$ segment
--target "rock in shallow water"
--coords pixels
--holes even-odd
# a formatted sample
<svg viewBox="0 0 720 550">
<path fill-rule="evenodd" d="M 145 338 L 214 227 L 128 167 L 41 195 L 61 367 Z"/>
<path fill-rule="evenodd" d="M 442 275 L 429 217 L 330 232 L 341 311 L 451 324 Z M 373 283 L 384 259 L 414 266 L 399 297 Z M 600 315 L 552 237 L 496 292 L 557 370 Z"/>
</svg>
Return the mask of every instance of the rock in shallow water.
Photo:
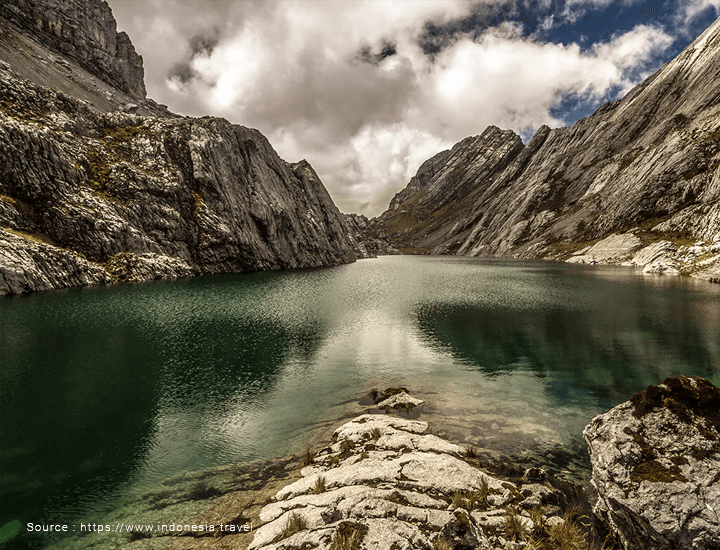
<svg viewBox="0 0 720 550">
<path fill-rule="evenodd" d="M 592 485 L 597 494 L 594 512 L 626 549 L 661 550 L 712 550 L 720 547 L 720 390 L 704 379 L 681 376 L 666 379 L 661 385 L 650 387 L 634 395 L 630 400 L 595 418 L 585 429 L 584 436 L 589 448 L 592 467 Z"/>
<path fill-rule="evenodd" d="M 365 414 L 354 419 L 335 430 L 332 444 L 318 453 L 313 464 L 301 470 L 303 477 L 280 490 L 275 499 L 260 512 L 261 527 L 257 531 L 249 549 L 277 550 L 295 548 L 335 549 L 339 548 L 396 549 L 434 548 L 436 541 L 445 540 L 456 548 L 501 549 L 527 546 L 522 540 L 536 531 L 555 529 L 565 522 L 559 518 L 544 517 L 547 503 L 557 501 L 560 494 L 550 486 L 535 483 L 518 485 L 491 476 L 460 457 L 464 454 L 462 448 L 428 433 L 428 423 L 379 414 Z M 533 515 L 522 507 L 510 508 L 507 503 L 526 500 L 533 504 Z"/>
</svg>

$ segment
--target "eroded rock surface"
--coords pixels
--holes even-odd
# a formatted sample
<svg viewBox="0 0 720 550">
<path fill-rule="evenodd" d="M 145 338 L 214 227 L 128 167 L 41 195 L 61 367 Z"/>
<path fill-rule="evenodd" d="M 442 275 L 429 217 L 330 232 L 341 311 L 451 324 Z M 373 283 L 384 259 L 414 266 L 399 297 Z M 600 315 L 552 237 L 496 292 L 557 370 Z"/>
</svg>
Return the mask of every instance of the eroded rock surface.
<svg viewBox="0 0 720 550">
<path fill-rule="evenodd" d="M 8 294 L 114 281 L 138 281 L 215 273 L 326 266 L 352 262 L 358 253 L 349 240 L 345 221 L 311 166 L 305 160 L 293 165 L 281 160 L 261 132 L 214 118 L 175 118 L 143 116 L 121 111 L 103 113 L 79 100 L 20 78 L 6 62 L 0 64 L 0 293 Z"/>
<path fill-rule="evenodd" d="M 388 242 L 386 235 L 376 222 L 375 219 L 369 220 L 365 215 L 351 214 L 344 214 L 346 223 L 349 231 L 349 237 L 356 247 L 358 251 L 358 258 L 371 258 L 383 255 L 397 255 L 401 253 Z"/>
<path fill-rule="evenodd" d="M 428 433 L 428 423 L 382 414 L 363 414 L 335 430 L 332 444 L 315 455 L 313 463 L 301 471 L 303 477 L 281 489 L 274 500 L 260 512 L 261 527 L 257 530 L 249 549 L 275 550 L 301 548 L 429 549 L 441 541 L 452 543 L 455 548 L 495 549 L 524 547 L 533 534 L 539 536 L 565 523 L 556 504 L 563 498 L 556 489 L 536 481 L 525 484 L 510 483 L 487 474 L 467 460 L 465 449 Z"/>
<path fill-rule="evenodd" d="M 643 549 L 650 550 L 712 550 L 720 547 L 720 390 L 704 379 L 681 376 L 667 379 L 659 386 L 651 386 L 635 395 L 630 400 L 595 418 L 585 429 L 584 436 L 589 448 L 592 467 L 592 484 L 597 494 L 594 512 L 627 550 Z"/>
<path fill-rule="evenodd" d="M 77 61 L 82 67 L 102 80 L 138 99 L 144 99 L 146 95 L 142 57 L 138 54 L 126 33 L 117 31 L 117 23 L 107 2 L 100 0 L 85 0 L 81 2 L 73 0 L 4 0 L 0 5 L 0 15 L 34 36 L 57 52 L 70 57 Z M 70 65 L 61 58 L 58 63 L 64 63 L 69 71 Z"/>
</svg>

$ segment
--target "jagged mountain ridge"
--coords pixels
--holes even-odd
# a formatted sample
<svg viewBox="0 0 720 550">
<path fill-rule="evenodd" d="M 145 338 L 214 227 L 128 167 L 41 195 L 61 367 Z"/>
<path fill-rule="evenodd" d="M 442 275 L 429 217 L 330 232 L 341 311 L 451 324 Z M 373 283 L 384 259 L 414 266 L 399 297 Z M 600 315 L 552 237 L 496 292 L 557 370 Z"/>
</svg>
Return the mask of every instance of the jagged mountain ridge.
<svg viewBox="0 0 720 550">
<path fill-rule="evenodd" d="M 372 224 L 386 233 L 395 246 L 408 251 L 563 260 L 606 237 L 631 231 L 636 239 L 626 253 L 608 259 L 609 263 L 632 262 L 632 253 L 641 247 L 666 240 L 675 250 L 665 260 L 683 263 L 680 247 L 699 241 L 720 242 L 720 18 L 681 54 L 617 102 L 605 104 L 592 115 L 567 128 L 541 127 L 525 147 L 515 133 L 490 127 L 482 135 L 466 139 L 422 165 L 416 177 L 391 201 L 389 209 Z M 689 262 L 713 260 L 711 246 Z"/>
<path fill-rule="evenodd" d="M 0 16 L 0 57 L 20 62 L 24 75 L 38 75 L 44 84 L 62 83 L 62 91 L 26 80 L 4 60 L 0 65 L 0 295 L 91 284 L 171 278 L 201 274 L 326 266 L 352 262 L 363 255 L 351 235 L 346 222 L 311 166 L 305 160 L 292 165 L 282 160 L 260 132 L 216 118 L 177 117 L 151 101 L 141 99 L 129 108 L 125 101 L 145 94 L 131 70 L 125 85 L 115 88 L 117 74 L 99 82 L 82 68 L 96 61 L 99 45 L 75 46 L 73 59 L 64 57 L 55 40 L 47 38 L 54 33 L 106 45 L 116 26 L 109 7 L 103 1 L 47 0 L 25 8 L 23 0 L 3 5 L 1 14 L 17 9 L 23 13 L 10 22 Z M 22 39 L 22 45 L 31 47 L 28 54 L 6 38 L 9 31 Z M 33 32 L 19 25 L 30 25 L 40 21 Z M 135 50 L 126 45 L 125 53 Z"/>
</svg>

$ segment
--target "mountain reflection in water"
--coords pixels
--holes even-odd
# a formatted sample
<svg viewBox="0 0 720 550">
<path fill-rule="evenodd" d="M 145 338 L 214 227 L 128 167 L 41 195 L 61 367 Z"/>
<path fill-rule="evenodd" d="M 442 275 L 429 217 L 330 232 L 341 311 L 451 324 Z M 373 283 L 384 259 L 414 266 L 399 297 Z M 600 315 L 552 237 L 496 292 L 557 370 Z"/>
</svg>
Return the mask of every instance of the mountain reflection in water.
<svg viewBox="0 0 720 550">
<path fill-rule="evenodd" d="M 595 415 L 628 398 L 634 392 L 676 374 L 700 375 L 720 384 L 720 286 L 685 278 L 647 277 L 631 269 L 466 258 L 383 257 L 328 269 L 205 277 L 180 281 L 69 290 L 0 299 L 0 383 L 3 444 L 0 450 L 2 524 L 13 519 L 37 523 L 99 516 L 125 497 L 181 472 L 302 451 L 314 435 L 333 426 L 342 416 L 362 410 L 356 403 L 370 388 L 402 384 L 427 401 L 421 418 L 430 421 L 435 431 L 469 443 L 550 461 L 566 453 L 563 464 L 585 464 L 582 427 Z"/>
</svg>

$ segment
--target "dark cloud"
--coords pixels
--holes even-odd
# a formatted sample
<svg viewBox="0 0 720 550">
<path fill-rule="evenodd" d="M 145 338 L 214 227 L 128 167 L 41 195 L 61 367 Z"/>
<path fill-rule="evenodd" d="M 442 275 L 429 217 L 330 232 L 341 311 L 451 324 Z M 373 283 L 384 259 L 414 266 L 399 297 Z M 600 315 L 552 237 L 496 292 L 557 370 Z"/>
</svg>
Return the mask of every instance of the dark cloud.
<svg viewBox="0 0 720 550">
<path fill-rule="evenodd" d="M 381 48 L 378 53 L 374 53 L 372 48 L 369 46 L 365 46 L 361 48 L 357 55 L 357 57 L 361 62 L 373 65 L 377 65 L 386 58 L 393 56 L 397 54 L 397 44 L 387 40 L 383 40 Z"/>
<path fill-rule="evenodd" d="M 176 65 L 170 70 L 168 74 L 168 78 L 177 80 L 181 83 L 185 85 L 189 84 L 193 80 L 199 76 L 197 71 L 192 68 L 188 62 L 183 62 Z"/>
<path fill-rule="evenodd" d="M 496 3 L 479 3 L 475 5 L 469 15 L 441 24 L 431 21 L 427 21 L 418 37 L 418 42 L 424 53 L 432 58 L 458 40 L 463 39 L 478 40 L 489 28 L 498 27 L 504 22 L 514 22 L 535 19 L 541 11 L 546 13 L 551 7 L 540 8 L 537 2 L 531 2 L 535 7 L 522 7 L 521 3 L 507 0 Z M 527 16 L 534 11 L 535 16 L 531 18 Z"/>
<path fill-rule="evenodd" d="M 168 78 L 176 81 L 186 86 L 196 79 L 204 80 L 202 76 L 192 65 L 193 60 L 199 57 L 210 57 L 219 42 L 220 30 L 216 27 L 211 36 L 199 34 L 194 36 L 188 40 L 189 52 L 185 59 L 172 67 L 168 73 Z M 212 85 L 214 84 L 208 81 L 208 84 Z"/>
<path fill-rule="evenodd" d="M 213 36 L 196 35 L 189 40 L 189 44 L 191 49 L 191 55 L 193 58 L 199 56 L 210 56 L 213 52 L 219 41 L 219 29 L 216 28 Z"/>
</svg>

